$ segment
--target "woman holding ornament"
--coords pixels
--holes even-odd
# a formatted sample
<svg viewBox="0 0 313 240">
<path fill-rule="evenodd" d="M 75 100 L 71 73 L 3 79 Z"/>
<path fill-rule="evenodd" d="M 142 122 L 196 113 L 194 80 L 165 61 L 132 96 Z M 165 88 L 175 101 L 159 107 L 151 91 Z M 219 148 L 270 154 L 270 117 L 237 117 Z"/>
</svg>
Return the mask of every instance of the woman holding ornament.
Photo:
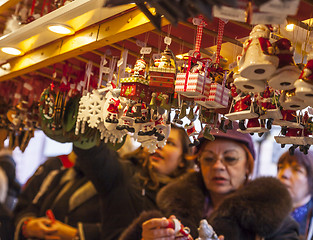
<svg viewBox="0 0 313 240">
<path fill-rule="evenodd" d="M 159 192 L 157 198 L 157 204 L 162 212 L 155 212 L 147 213 L 142 220 L 138 219 L 137 224 L 128 229 L 129 236 L 136 231 L 140 233 L 142 223 L 142 235 L 132 239 L 154 240 L 161 239 L 174 239 L 176 235 L 174 229 L 168 228 L 168 220 L 159 216 L 168 216 L 174 214 L 183 225 L 190 228 L 190 233 L 194 238 L 198 236 L 197 229 L 201 219 L 207 219 L 218 235 L 222 235 L 227 239 L 250 240 L 261 239 L 298 239 L 297 225 L 289 216 L 291 208 L 291 201 L 288 191 L 277 179 L 270 177 L 265 177 L 250 181 L 254 163 L 254 150 L 251 135 L 238 132 L 238 124 L 226 133 L 220 132 L 211 132 L 215 137 L 215 141 L 210 141 L 201 136 L 199 139 L 201 143 L 198 147 L 197 157 L 200 167 L 200 172 L 191 173 L 180 179 L 168 185 Z M 126 237 L 123 239 L 131 239 Z"/>
<path fill-rule="evenodd" d="M 313 152 L 309 150 L 308 154 L 304 154 L 297 148 L 292 156 L 289 151 L 288 151 L 281 155 L 278 161 L 277 168 L 278 171 L 277 174 L 278 179 L 286 186 L 291 196 L 292 200 L 293 209 L 291 214 L 298 223 L 300 227 L 299 231 L 300 233 L 300 239 L 307 240 L 311 240 L 313 236 L 313 168 Z"/>
<path fill-rule="evenodd" d="M 165 146 L 156 150 L 154 154 L 149 154 L 145 149 L 141 148 L 130 154 L 123 157 L 123 161 L 119 158 L 116 152 L 111 150 L 107 144 L 103 144 L 89 149 L 83 149 L 82 145 L 74 147 L 74 150 L 78 156 L 78 161 L 84 172 L 94 184 L 101 197 L 102 209 L 102 239 L 108 240 L 117 238 L 122 232 L 142 211 L 156 209 L 155 197 L 157 193 L 161 188 L 193 167 L 193 162 L 186 158 L 190 155 L 189 138 L 183 128 L 172 125 L 170 133 Z"/>
</svg>

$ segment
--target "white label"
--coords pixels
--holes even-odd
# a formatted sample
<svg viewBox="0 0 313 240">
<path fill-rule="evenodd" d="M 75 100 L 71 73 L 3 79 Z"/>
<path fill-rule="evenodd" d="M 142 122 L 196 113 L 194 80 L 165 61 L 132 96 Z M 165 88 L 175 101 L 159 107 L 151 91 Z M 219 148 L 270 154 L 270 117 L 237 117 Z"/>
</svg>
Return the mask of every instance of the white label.
<svg viewBox="0 0 313 240">
<path fill-rule="evenodd" d="M 313 108 L 309 107 L 306 109 L 308 109 L 308 113 L 312 115 L 313 115 Z"/>
<path fill-rule="evenodd" d="M 229 70 L 235 69 L 233 68 L 237 67 L 237 62 L 236 61 L 234 62 L 228 65 L 230 66 L 229 67 L 228 66 Z"/>
<path fill-rule="evenodd" d="M 299 2 L 301 1 L 297 0 L 283 0 L 285 1 L 279 0 L 271 0 L 260 6 L 260 11 L 265 12 L 269 12 L 282 14 L 289 15 L 296 15 L 298 10 Z"/>
<path fill-rule="evenodd" d="M 192 23 L 193 21 L 193 24 L 197 26 L 201 24 L 202 20 L 203 19 L 197 18 L 193 18 Z"/>
<path fill-rule="evenodd" d="M 108 61 L 104 58 L 103 61 L 102 65 L 105 66 L 106 65 Z"/>
<path fill-rule="evenodd" d="M 254 13 L 252 14 L 251 23 L 252 25 L 259 24 L 284 24 L 287 16 L 285 15 L 274 13 L 276 14 L 272 13 L 258 12 L 259 13 Z"/>
<path fill-rule="evenodd" d="M 146 45 L 146 43 L 139 40 L 136 40 L 136 45 L 140 47 L 145 47 Z"/>
<path fill-rule="evenodd" d="M 171 38 L 166 36 L 164 39 L 164 43 L 167 45 L 170 45 L 172 40 Z"/>
<path fill-rule="evenodd" d="M 160 54 L 153 54 L 152 57 L 153 60 L 160 59 L 161 59 L 162 55 Z"/>
<path fill-rule="evenodd" d="M 152 48 L 150 47 L 142 47 L 140 51 L 140 54 L 150 54 L 152 50 Z"/>
<path fill-rule="evenodd" d="M 14 96 L 14 98 L 18 99 L 21 98 L 21 94 L 17 93 L 15 93 Z"/>
<path fill-rule="evenodd" d="M 282 37 L 275 33 L 272 33 L 271 31 L 270 36 L 270 40 L 278 40 L 282 38 Z"/>
<path fill-rule="evenodd" d="M 234 21 L 246 22 L 246 14 L 245 9 L 235 8 L 224 6 L 218 6 L 214 5 L 213 8 L 213 16 L 217 18 L 223 19 L 236 20 Z"/>
<path fill-rule="evenodd" d="M 110 68 L 108 67 L 104 67 L 103 70 L 104 75 L 105 74 L 109 74 L 110 72 Z"/>
<path fill-rule="evenodd" d="M 30 84 L 25 82 L 23 85 L 24 88 L 30 91 L 34 88 L 30 85 Z"/>
<path fill-rule="evenodd" d="M 117 63 L 117 67 L 119 67 L 124 63 L 122 62 L 124 61 L 122 57 Z"/>
</svg>

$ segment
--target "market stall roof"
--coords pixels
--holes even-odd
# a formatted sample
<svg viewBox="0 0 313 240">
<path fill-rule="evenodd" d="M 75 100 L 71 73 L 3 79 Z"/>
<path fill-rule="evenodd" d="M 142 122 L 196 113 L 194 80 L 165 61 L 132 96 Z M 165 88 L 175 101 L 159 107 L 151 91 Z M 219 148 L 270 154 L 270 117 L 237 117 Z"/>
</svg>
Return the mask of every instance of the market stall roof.
<svg viewBox="0 0 313 240">
<path fill-rule="evenodd" d="M 98 70 L 101 58 L 105 53 L 108 58 L 115 57 L 119 59 L 124 48 L 129 50 L 128 63 L 133 64 L 140 55 L 140 49 L 144 44 L 152 48 L 152 53 L 145 56 L 149 62 L 153 53 L 160 53 L 166 48 L 163 40 L 165 36 L 171 37 L 172 41 L 170 48 L 176 54 L 186 53 L 194 48 L 196 32 L 196 26 L 192 24 L 192 20 L 181 22 L 175 26 L 170 25 L 167 20 L 163 19 L 161 31 L 157 31 L 144 14 L 133 5 L 127 5 L 111 8 L 102 8 L 102 1 L 92 0 L 82 0 L 72 2 L 6 35 L 0 37 L 0 47 L 7 46 L 17 47 L 25 52 L 22 56 L 10 57 L 1 53 L 0 58 L 0 81 L 24 79 L 36 75 L 48 80 L 52 79 L 53 72 L 57 72 L 57 79 L 61 79 L 65 62 L 71 67 L 73 76 L 79 71 L 84 70 L 87 62 L 92 60 L 95 73 Z M 253 25 L 234 21 L 229 21 L 225 26 L 223 37 L 222 55 L 228 63 L 232 63 L 241 49 L 243 39 L 249 35 Z M 301 26 L 288 37 L 293 38 L 294 44 L 299 44 L 307 40 L 311 30 L 310 23 L 300 22 L 312 18 L 313 8 L 313 2 L 301 0 L 296 16 L 288 16 L 287 20 Z M 212 21 L 207 20 L 207 25 L 204 29 L 200 52 L 205 56 L 212 56 L 217 39 L 218 25 L 218 19 L 214 17 Z M 67 36 L 61 35 L 56 35 L 46 31 L 47 24 L 53 22 L 66 23 L 74 28 L 75 34 Z M 6 21 L 11 17 L 15 10 L 17 2 L 16 0 L 10 0 L 0 7 L 0 30 L 4 29 Z"/>
</svg>

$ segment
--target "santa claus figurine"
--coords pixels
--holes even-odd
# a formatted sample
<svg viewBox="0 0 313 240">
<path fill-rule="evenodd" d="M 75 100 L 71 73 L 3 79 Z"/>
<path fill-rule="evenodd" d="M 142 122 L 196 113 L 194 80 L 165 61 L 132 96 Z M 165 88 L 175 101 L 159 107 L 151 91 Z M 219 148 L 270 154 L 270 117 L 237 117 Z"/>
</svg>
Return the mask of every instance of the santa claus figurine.
<svg viewBox="0 0 313 240">
<path fill-rule="evenodd" d="M 117 98 L 111 97 L 113 98 L 110 98 L 108 103 L 109 105 L 107 109 L 108 113 L 108 114 L 105 121 L 109 123 L 117 123 L 119 122 L 117 117 L 119 112 L 119 110 L 120 100 Z"/>
<path fill-rule="evenodd" d="M 313 106 L 313 50 L 311 50 L 307 57 L 307 63 L 301 74 L 299 78 L 295 83 L 294 85 L 296 89 L 295 92 L 296 96 L 306 102 L 307 105 L 312 106 Z"/>
<path fill-rule="evenodd" d="M 278 65 L 279 60 L 278 57 L 273 54 L 273 49 L 271 44 L 269 40 L 270 32 L 269 28 L 265 25 L 260 24 L 255 26 L 252 30 L 249 37 L 245 42 L 243 46 L 243 51 L 241 55 L 237 59 L 239 72 L 242 77 L 247 78 L 253 80 L 263 80 L 269 78 L 275 71 Z"/>
<path fill-rule="evenodd" d="M 279 59 L 279 63 L 278 67 L 274 73 L 269 80 L 269 86 L 270 86 L 275 89 L 282 90 L 289 90 L 294 88 L 294 84 L 296 80 L 297 80 L 299 76 L 301 71 L 300 70 L 295 64 L 293 57 L 293 48 L 290 41 L 286 38 L 282 38 L 273 43 L 274 52 L 275 54 Z"/>
<path fill-rule="evenodd" d="M 141 58 L 137 60 L 134 66 L 133 73 L 133 77 L 145 77 L 146 62 L 145 61 L 143 58 Z"/>
</svg>

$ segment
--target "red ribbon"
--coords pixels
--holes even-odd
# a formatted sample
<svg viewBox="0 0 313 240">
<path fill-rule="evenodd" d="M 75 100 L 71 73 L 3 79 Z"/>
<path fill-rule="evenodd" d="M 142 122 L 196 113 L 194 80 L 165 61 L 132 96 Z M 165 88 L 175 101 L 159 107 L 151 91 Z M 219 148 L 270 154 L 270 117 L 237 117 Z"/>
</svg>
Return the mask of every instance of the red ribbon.
<svg viewBox="0 0 313 240">
<path fill-rule="evenodd" d="M 220 56 L 221 46 L 223 38 L 223 34 L 224 30 L 225 22 L 220 19 L 219 20 L 218 31 L 217 42 L 216 59 L 216 63 L 220 64 Z"/>
<path fill-rule="evenodd" d="M 197 27 L 196 44 L 195 42 L 195 52 L 198 52 L 199 54 L 201 45 L 203 33 L 203 28 L 206 24 L 204 20 L 203 21 L 203 16 L 199 16 L 199 19 L 201 19 L 201 21 L 199 25 Z"/>
</svg>

